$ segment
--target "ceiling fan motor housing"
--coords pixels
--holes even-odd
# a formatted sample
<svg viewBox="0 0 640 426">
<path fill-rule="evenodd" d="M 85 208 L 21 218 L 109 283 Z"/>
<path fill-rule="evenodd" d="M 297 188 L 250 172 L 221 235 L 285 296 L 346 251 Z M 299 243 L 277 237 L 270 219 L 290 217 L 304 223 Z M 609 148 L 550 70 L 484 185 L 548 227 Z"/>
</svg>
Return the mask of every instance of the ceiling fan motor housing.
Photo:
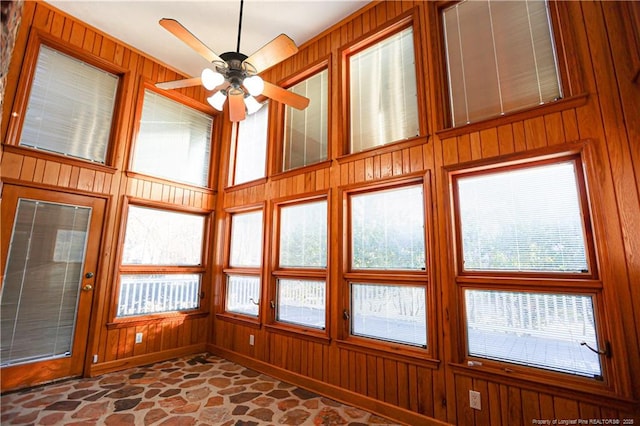
<svg viewBox="0 0 640 426">
<path fill-rule="evenodd" d="M 239 89 L 245 78 L 252 74 L 246 65 L 249 65 L 243 62 L 247 59 L 247 56 L 238 52 L 225 52 L 219 56 L 227 63 L 227 67 L 216 67 L 219 72 L 224 75 L 227 80 L 234 89 Z"/>
</svg>

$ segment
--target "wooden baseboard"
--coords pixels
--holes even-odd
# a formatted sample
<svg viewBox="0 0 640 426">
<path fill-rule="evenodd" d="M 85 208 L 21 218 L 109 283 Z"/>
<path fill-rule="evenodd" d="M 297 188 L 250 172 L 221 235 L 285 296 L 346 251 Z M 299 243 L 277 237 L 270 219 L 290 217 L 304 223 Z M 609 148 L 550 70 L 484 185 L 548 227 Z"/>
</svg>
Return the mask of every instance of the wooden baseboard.
<svg viewBox="0 0 640 426">
<path fill-rule="evenodd" d="M 417 413 L 358 393 L 308 377 L 278 367 L 246 356 L 209 343 L 205 348 L 208 352 L 281 380 L 309 390 L 331 399 L 366 410 L 399 423 L 410 425 L 439 426 L 445 426 L 451 424 L 421 415 Z"/>
<path fill-rule="evenodd" d="M 110 361 L 94 364 L 92 364 L 87 372 L 85 372 L 85 376 L 90 377 L 95 377 L 107 373 L 167 360 L 194 354 L 203 353 L 207 351 L 207 345 L 203 343 L 192 345 L 174 349 L 157 352 L 152 354 L 148 354 L 131 357 L 124 359 Z"/>
</svg>

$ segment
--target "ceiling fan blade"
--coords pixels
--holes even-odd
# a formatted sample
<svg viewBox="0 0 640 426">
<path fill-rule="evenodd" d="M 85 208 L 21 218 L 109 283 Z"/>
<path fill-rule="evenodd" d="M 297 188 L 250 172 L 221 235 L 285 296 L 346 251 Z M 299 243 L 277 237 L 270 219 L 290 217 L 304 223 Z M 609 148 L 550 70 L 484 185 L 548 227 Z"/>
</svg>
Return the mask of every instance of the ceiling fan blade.
<svg viewBox="0 0 640 426">
<path fill-rule="evenodd" d="M 229 94 L 228 98 L 229 100 L 229 110 L 230 120 L 233 122 L 238 122 L 244 120 L 246 116 L 244 101 L 244 97 L 242 93 L 236 94 Z"/>
<path fill-rule="evenodd" d="M 284 60 L 297 53 L 298 49 L 293 40 L 284 34 L 281 34 L 263 46 L 255 52 L 244 61 L 249 63 L 255 67 L 258 73 Z"/>
<path fill-rule="evenodd" d="M 278 86 L 271 83 L 264 81 L 264 88 L 262 95 L 266 96 L 277 101 L 285 104 L 297 109 L 301 110 L 306 108 L 309 104 L 310 100 L 305 97 L 284 89 Z"/>
<path fill-rule="evenodd" d="M 156 83 L 155 86 L 161 89 L 165 89 L 167 90 L 194 86 L 201 85 L 201 77 L 194 77 L 192 78 L 169 81 Z"/>
<path fill-rule="evenodd" d="M 218 61 L 222 61 L 222 59 L 181 24 L 177 20 L 169 18 L 164 18 L 159 21 L 160 25 L 194 50 L 199 54 L 210 62 Z"/>
</svg>

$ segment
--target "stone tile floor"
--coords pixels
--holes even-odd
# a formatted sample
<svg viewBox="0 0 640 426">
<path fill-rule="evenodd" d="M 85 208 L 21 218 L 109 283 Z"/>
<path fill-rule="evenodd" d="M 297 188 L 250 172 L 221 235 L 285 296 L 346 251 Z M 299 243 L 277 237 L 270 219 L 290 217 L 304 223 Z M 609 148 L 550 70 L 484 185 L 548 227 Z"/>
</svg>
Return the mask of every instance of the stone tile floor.
<svg viewBox="0 0 640 426">
<path fill-rule="evenodd" d="M 0 397 L 0 425 L 25 425 L 124 426 L 131 425 L 186 426 L 219 425 L 223 426 L 276 425 L 392 425 L 388 420 L 360 409 L 345 405 L 215 356 L 203 354 L 107 374 L 93 378 L 71 380 L 7 394 Z"/>
</svg>

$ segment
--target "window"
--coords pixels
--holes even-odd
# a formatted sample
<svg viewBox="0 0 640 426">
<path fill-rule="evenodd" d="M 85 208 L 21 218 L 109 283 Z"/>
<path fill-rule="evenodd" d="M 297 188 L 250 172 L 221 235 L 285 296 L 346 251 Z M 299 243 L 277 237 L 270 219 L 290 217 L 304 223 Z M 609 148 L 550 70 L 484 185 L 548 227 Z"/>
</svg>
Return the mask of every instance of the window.
<svg viewBox="0 0 640 426">
<path fill-rule="evenodd" d="M 327 202 L 325 198 L 310 201 L 282 204 L 277 206 L 278 234 L 278 266 L 273 273 L 276 277 L 275 318 L 277 322 L 323 330 L 326 328 L 326 290 L 327 268 Z"/>
<path fill-rule="evenodd" d="M 134 171 L 175 181 L 200 186 L 208 186 L 212 127 L 212 117 L 175 101 L 169 99 L 147 89 L 144 93 L 144 98 L 139 130 L 134 149 L 132 167 Z"/>
<path fill-rule="evenodd" d="M 34 77 L 32 82 L 19 145 L 25 146 L 101 163 L 106 162 L 116 98 L 119 82 L 119 77 L 41 44 L 39 51 Z"/>
<path fill-rule="evenodd" d="M 326 160 L 328 155 L 328 70 L 325 69 L 293 86 L 288 90 L 311 99 L 309 105 L 305 110 L 298 110 L 289 106 L 285 107 L 283 171 L 285 171 Z"/>
<path fill-rule="evenodd" d="M 359 191 L 346 194 L 349 231 L 348 245 L 349 265 L 344 274 L 348 303 L 344 311 L 345 324 L 349 338 L 359 339 L 364 343 L 373 341 L 407 345 L 425 349 L 428 345 L 427 319 L 429 298 L 426 246 L 424 183 L 420 182 Z"/>
<path fill-rule="evenodd" d="M 261 298 L 261 281 L 263 216 L 262 210 L 235 213 L 231 215 L 229 259 L 225 271 L 227 277 L 226 294 L 226 311 L 256 317 L 259 313 L 259 302 Z"/>
<path fill-rule="evenodd" d="M 416 74 L 413 34 L 413 29 L 409 27 L 392 35 L 377 43 L 353 54 L 348 57 L 350 113 L 350 152 L 354 153 L 419 135 L 420 131 L 419 127 Z"/>
<path fill-rule="evenodd" d="M 245 120 L 236 124 L 236 136 L 235 153 L 234 172 L 232 180 L 232 185 L 237 185 L 264 177 L 266 174 L 266 161 L 268 118 L 268 104 L 265 104 L 262 108 L 253 114 L 247 116 Z"/>
<path fill-rule="evenodd" d="M 596 315 L 600 284 L 594 284 L 595 271 L 592 239 L 584 179 L 579 156 L 554 159 L 453 174 L 454 206 L 458 252 L 458 283 L 463 289 L 463 299 L 467 356 L 543 369 L 580 376 L 602 379 L 601 357 L 589 349 L 603 350 L 604 339 L 598 335 L 598 319 Z"/>
<path fill-rule="evenodd" d="M 463 1 L 442 11 L 449 85 L 449 92 L 452 126 L 458 126 L 556 100 L 562 96 L 559 79 L 547 2 L 539 1 Z"/>
<path fill-rule="evenodd" d="M 202 255 L 205 226 L 205 216 L 132 205 L 129 204 L 120 272 L 120 284 L 117 317 L 123 317 L 177 311 L 195 310 L 199 308 L 201 283 L 204 270 Z"/>
</svg>

